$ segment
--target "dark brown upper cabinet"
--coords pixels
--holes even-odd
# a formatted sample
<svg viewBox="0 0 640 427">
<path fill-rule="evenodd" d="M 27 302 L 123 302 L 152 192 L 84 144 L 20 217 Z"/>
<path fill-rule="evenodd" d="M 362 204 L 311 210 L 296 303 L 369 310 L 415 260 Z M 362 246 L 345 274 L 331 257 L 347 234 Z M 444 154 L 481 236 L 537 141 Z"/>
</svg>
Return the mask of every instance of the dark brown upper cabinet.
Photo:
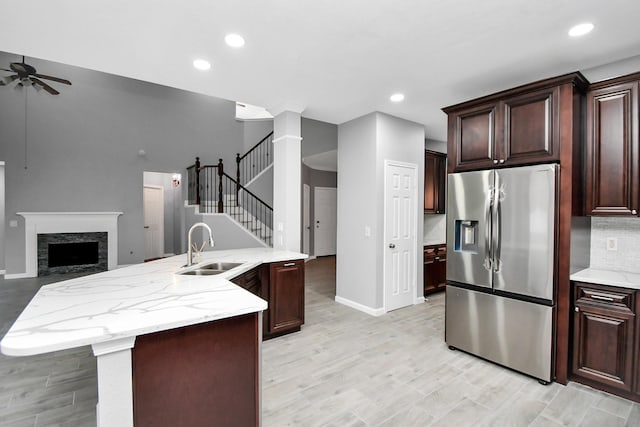
<svg viewBox="0 0 640 427">
<path fill-rule="evenodd" d="M 444 214 L 446 201 L 445 195 L 446 191 L 446 155 L 441 153 L 425 150 L 424 185 L 424 214 Z"/>
<path fill-rule="evenodd" d="M 601 215 L 606 216 L 625 215 L 636 216 L 638 211 L 639 180 L 638 123 L 639 118 L 638 105 L 638 93 L 640 74 L 593 84 L 587 95 L 586 191 L 585 198 L 585 210 L 588 215 Z"/>
<path fill-rule="evenodd" d="M 448 115 L 448 172 L 454 172 L 560 161 L 560 139 L 562 113 L 560 103 L 561 91 L 565 85 L 570 87 L 577 86 L 583 92 L 588 82 L 580 73 L 573 73 L 555 78 L 537 82 L 442 109 Z M 569 125 L 573 127 L 573 121 L 569 120 Z"/>
</svg>

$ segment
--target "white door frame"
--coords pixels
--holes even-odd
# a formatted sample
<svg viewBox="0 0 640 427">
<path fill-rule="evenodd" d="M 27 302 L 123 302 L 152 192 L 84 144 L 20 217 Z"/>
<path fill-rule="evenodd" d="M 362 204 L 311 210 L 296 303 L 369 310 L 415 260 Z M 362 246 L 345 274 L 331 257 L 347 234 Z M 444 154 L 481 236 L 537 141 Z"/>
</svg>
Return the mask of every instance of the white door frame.
<svg viewBox="0 0 640 427">
<path fill-rule="evenodd" d="M 317 199 L 316 194 L 317 196 L 318 191 L 323 191 L 328 190 L 335 191 L 336 195 L 336 210 L 334 213 L 336 217 L 336 223 L 333 231 L 334 233 L 334 237 L 337 243 L 337 187 L 314 187 L 314 256 L 322 256 L 322 254 L 319 254 L 318 247 L 317 228 L 318 208 L 319 204 L 317 203 Z"/>
<path fill-rule="evenodd" d="M 164 222 L 165 218 L 164 211 L 164 188 L 163 186 L 148 184 L 143 184 L 143 226 L 145 226 L 144 221 L 145 217 L 146 206 L 144 202 L 144 189 L 146 188 L 159 189 L 160 191 L 162 201 L 161 220 L 162 220 L 158 232 L 160 248 L 159 252 L 161 257 L 165 256 L 164 228 Z M 146 252 L 144 258 L 147 259 L 147 255 Z"/>
<path fill-rule="evenodd" d="M 303 248 L 302 252 L 310 256 L 310 227 L 311 223 L 310 216 L 310 186 L 307 184 L 303 184 L 303 219 L 302 217 L 303 227 L 302 233 L 303 241 Z"/>
<path fill-rule="evenodd" d="M 418 175 L 418 165 L 413 163 L 409 163 L 386 159 L 384 161 L 384 175 L 383 179 L 384 184 L 383 215 L 383 303 L 384 313 L 388 312 L 387 299 L 387 288 L 390 284 L 387 283 L 387 266 L 389 253 L 386 249 L 388 244 L 387 239 L 387 189 L 388 167 L 391 166 L 405 167 L 413 170 L 413 175 L 414 187 L 413 196 L 414 204 L 413 209 L 414 215 L 414 232 L 412 242 L 412 254 L 414 261 L 415 271 L 408 276 L 413 278 L 410 285 L 410 292 L 412 292 L 412 302 L 416 304 L 417 268 L 417 215 L 418 187 L 417 183 Z"/>
</svg>

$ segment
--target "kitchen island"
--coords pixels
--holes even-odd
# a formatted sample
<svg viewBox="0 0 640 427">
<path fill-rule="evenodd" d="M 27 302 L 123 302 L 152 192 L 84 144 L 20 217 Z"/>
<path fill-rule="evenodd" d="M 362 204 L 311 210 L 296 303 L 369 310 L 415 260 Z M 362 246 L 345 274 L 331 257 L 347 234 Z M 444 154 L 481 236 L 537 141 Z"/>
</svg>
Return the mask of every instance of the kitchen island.
<svg viewBox="0 0 640 427">
<path fill-rule="evenodd" d="M 204 252 L 200 264 L 185 269 L 186 254 L 43 286 L 21 314 L 0 344 L 3 353 L 12 356 L 26 356 L 90 345 L 97 359 L 98 375 L 98 399 L 97 417 L 99 426 L 128 426 L 137 425 L 152 423 L 145 414 L 153 414 L 163 422 L 157 425 L 193 425 L 196 416 L 208 416 L 210 420 L 206 425 L 236 425 L 227 421 L 236 408 L 242 414 L 253 408 L 249 415 L 252 424 L 259 424 L 260 400 L 260 352 L 262 336 L 262 313 L 267 307 L 267 302 L 228 281 L 236 276 L 265 263 L 304 259 L 307 255 L 265 248 Z M 213 261 L 241 263 L 236 267 L 217 275 L 203 276 L 175 273 L 188 271 Z M 216 411 L 214 407 L 224 407 L 226 411 Z"/>
</svg>

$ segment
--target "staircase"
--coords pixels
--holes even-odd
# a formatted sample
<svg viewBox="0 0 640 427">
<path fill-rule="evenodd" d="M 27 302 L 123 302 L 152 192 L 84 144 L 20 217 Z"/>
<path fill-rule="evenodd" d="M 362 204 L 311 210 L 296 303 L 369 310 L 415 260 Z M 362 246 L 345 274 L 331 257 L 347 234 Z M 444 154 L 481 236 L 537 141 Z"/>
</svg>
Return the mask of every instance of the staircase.
<svg viewBox="0 0 640 427">
<path fill-rule="evenodd" d="M 202 165 L 197 156 L 194 165 L 187 167 L 188 193 L 188 205 L 198 205 L 198 213 L 211 213 L 226 214 L 270 248 L 273 244 L 272 235 L 273 209 L 243 185 L 241 181 L 247 184 L 257 177 L 272 164 L 272 145 L 273 131 L 242 156 L 236 155 L 236 179 L 226 173 L 221 158 L 216 165 Z"/>
</svg>

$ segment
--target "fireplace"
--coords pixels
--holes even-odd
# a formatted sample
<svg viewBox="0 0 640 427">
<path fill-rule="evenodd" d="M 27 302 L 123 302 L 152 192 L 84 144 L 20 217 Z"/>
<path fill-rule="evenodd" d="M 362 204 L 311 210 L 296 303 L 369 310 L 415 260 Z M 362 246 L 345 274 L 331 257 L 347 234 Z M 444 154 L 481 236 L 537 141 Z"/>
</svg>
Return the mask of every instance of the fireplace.
<svg viewBox="0 0 640 427">
<path fill-rule="evenodd" d="M 44 276 L 54 274 L 79 273 L 88 273 L 108 270 L 108 254 L 107 250 L 108 236 L 106 232 L 91 232 L 89 233 L 49 233 L 37 235 L 38 271 L 38 276 Z"/>
<path fill-rule="evenodd" d="M 14 278 L 37 277 L 41 270 L 41 251 L 46 250 L 40 248 L 39 240 L 41 235 L 59 234 L 58 240 L 54 240 L 51 244 L 70 244 L 65 247 L 55 247 L 54 252 L 70 250 L 70 254 L 62 255 L 61 263 L 76 265 L 75 267 L 58 265 L 49 267 L 49 242 L 46 247 L 47 255 L 46 265 L 48 269 L 55 269 L 51 274 L 67 271 L 71 272 L 82 271 L 97 271 L 110 270 L 117 267 L 118 259 L 118 218 L 123 212 L 17 212 L 25 218 L 25 273 L 6 275 L 5 278 Z M 98 242 L 98 263 L 92 262 L 93 258 L 89 259 L 82 258 L 89 250 L 94 251 L 95 244 L 76 247 L 76 243 Z M 99 239 L 94 236 L 86 237 L 95 233 L 103 234 Z M 54 263 L 59 262 L 55 258 L 59 255 L 54 254 Z M 86 268 L 96 268 L 96 270 L 83 270 Z M 78 235 L 84 235 L 81 239 L 77 239 Z"/>
</svg>

